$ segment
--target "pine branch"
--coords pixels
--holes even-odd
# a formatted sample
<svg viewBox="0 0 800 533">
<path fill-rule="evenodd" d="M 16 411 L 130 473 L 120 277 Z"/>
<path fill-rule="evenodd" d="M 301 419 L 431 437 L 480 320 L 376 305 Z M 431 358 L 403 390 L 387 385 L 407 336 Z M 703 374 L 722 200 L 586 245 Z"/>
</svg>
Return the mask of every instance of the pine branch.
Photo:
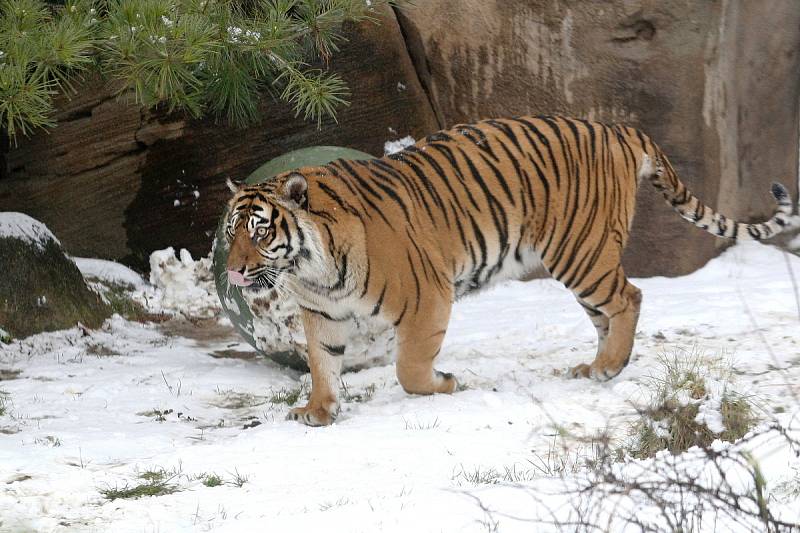
<svg viewBox="0 0 800 533">
<path fill-rule="evenodd" d="M 309 67 L 309 61 L 319 57 L 326 66 L 345 38 L 341 25 L 347 21 L 375 20 L 374 9 L 394 3 L 388 0 L 67 0 L 63 6 L 47 6 L 40 0 L 0 0 L 0 123 L 13 140 L 17 134 L 29 135 L 34 129 L 54 127 L 52 97 L 59 92 L 74 91 L 74 82 L 86 69 L 96 69 L 111 80 L 121 93 L 131 91 L 137 104 L 146 107 L 163 106 L 170 111 L 180 110 L 196 117 L 209 113 L 239 127 L 258 121 L 260 96 L 266 92 L 292 105 L 297 116 L 316 120 L 319 126 L 324 117 L 336 118 L 336 110 L 347 103 L 348 88 L 340 76 Z"/>
</svg>

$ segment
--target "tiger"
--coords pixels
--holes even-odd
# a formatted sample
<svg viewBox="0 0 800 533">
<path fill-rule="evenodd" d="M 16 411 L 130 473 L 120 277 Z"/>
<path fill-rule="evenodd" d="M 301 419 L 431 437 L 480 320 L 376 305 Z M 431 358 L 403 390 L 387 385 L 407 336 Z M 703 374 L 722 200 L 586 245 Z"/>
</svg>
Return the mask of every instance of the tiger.
<svg viewBox="0 0 800 533">
<path fill-rule="evenodd" d="M 642 299 L 641 291 L 626 277 L 621 261 L 633 222 L 638 183 L 645 178 L 682 218 L 718 237 L 743 240 L 769 239 L 796 222 L 789 193 L 783 185 L 773 183 L 771 191 L 777 205 L 773 216 L 761 224 L 736 222 L 703 204 L 681 181 L 666 156 L 646 134 L 632 127 L 557 116 L 529 116 L 461 124 L 431 135 L 394 154 L 370 160 L 343 160 L 284 172 L 261 184 L 249 186 L 227 180 L 231 193 L 225 225 L 228 282 L 243 289 L 273 289 L 298 303 L 306 338 L 312 385 L 307 405 L 292 409 L 286 417 L 314 427 L 332 424 L 339 412 L 338 394 L 341 364 L 354 318 L 376 320 L 395 328 L 397 347 L 395 376 L 408 394 L 453 393 L 459 385 L 453 374 L 434 369 L 455 300 L 504 280 L 521 279 L 540 267 L 570 290 L 597 330 L 597 350 L 593 360 L 569 369 L 568 376 L 608 380 L 619 374 L 630 360 Z"/>
</svg>

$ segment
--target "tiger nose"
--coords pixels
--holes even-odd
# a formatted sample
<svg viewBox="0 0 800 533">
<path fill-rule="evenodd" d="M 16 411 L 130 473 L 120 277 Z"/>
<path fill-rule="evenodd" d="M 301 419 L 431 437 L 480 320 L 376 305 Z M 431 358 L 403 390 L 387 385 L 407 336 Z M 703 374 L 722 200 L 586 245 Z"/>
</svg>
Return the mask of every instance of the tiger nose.
<svg viewBox="0 0 800 533">
<path fill-rule="evenodd" d="M 253 282 L 249 280 L 245 279 L 243 273 L 235 270 L 228 269 L 227 271 L 229 284 L 237 286 L 244 287 L 251 285 Z"/>
</svg>

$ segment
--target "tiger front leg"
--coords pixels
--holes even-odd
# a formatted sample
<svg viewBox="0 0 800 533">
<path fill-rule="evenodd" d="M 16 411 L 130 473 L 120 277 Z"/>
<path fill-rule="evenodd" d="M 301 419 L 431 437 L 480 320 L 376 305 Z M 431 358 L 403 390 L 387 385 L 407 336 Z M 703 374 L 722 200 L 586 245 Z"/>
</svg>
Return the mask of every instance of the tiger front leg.
<svg viewBox="0 0 800 533">
<path fill-rule="evenodd" d="M 396 371 L 399 382 L 407 393 L 414 394 L 453 393 L 459 384 L 452 374 L 438 371 L 434 367 L 434 361 L 439 353 L 447 329 L 452 303 L 447 297 L 421 303 L 419 311 L 412 316 L 405 316 L 397 328 L 398 344 L 398 353 Z"/>
<path fill-rule="evenodd" d="M 345 352 L 347 338 L 351 326 L 350 321 L 330 321 L 313 312 L 302 310 L 302 317 L 308 348 L 308 362 L 311 374 L 312 386 L 310 397 L 305 406 L 291 409 L 286 419 L 298 421 L 309 426 L 320 426 L 329 425 L 335 421 L 339 411 L 338 392 L 342 362 L 341 359 Z"/>
</svg>

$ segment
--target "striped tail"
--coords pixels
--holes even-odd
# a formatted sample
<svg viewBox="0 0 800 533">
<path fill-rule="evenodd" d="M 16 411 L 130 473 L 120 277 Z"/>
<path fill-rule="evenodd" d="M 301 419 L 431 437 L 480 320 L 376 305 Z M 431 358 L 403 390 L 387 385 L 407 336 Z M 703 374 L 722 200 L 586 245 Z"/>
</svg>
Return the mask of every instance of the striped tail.
<svg viewBox="0 0 800 533">
<path fill-rule="evenodd" d="M 653 186 L 662 193 L 665 199 L 682 218 L 716 236 L 741 240 L 762 240 L 770 238 L 798 223 L 798 217 L 792 217 L 792 204 L 789 192 L 782 184 L 772 183 L 771 192 L 777 204 L 776 212 L 769 220 L 759 223 L 743 223 L 732 220 L 702 203 L 680 180 L 672 166 L 662 153 L 655 156 L 655 165 L 650 160 L 650 156 L 646 155 L 640 173 L 644 177 L 648 177 Z"/>
</svg>

